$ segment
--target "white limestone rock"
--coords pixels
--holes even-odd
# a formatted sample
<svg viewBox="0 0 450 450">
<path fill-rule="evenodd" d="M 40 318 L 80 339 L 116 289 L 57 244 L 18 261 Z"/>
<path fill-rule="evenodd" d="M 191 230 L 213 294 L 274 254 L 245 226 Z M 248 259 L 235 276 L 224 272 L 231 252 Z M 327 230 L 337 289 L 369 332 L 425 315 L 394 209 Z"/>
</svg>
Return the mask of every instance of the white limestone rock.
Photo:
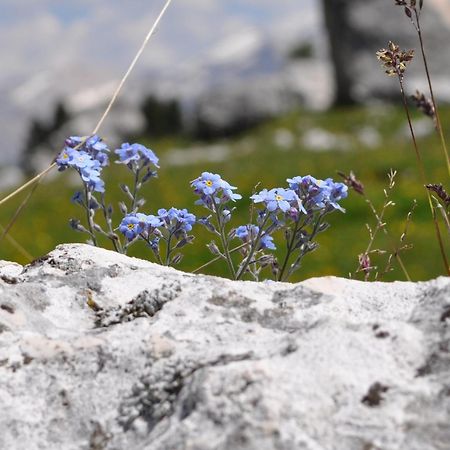
<svg viewBox="0 0 450 450">
<path fill-rule="evenodd" d="M 424 283 L 366 283 L 330 277 L 311 279 L 298 284 L 238 282 L 187 273 L 80 244 L 59 246 L 55 251 L 20 271 L 0 267 L 0 449 L 16 450 L 227 449 L 445 450 L 450 447 L 450 279 L 442 278 Z"/>
</svg>

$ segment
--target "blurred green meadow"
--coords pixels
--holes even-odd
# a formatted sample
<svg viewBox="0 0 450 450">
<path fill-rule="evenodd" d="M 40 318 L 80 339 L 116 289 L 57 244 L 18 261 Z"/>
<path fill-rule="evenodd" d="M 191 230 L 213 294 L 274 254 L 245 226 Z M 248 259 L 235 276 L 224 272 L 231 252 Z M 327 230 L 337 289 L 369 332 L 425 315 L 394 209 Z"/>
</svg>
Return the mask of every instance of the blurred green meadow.
<svg viewBox="0 0 450 450">
<path fill-rule="evenodd" d="M 320 113 L 297 111 L 266 123 L 234 139 L 205 144 L 194 143 L 184 139 L 140 140 L 143 144 L 153 149 L 160 158 L 161 167 L 158 178 L 150 181 L 141 192 L 147 201 L 142 211 L 148 214 L 169 207 L 187 208 L 198 216 L 206 215 L 207 211 L 194 205 L 195 197 L 188 183 L 205 171 L 218 173 L 244 196 L 237 204 L 232 224 L 237 226 L 248 222 L 250 202 L 248 198 L 259 181 L 257 189 L 286 186 L 285 178 L 310 174 L 318 178 L 339 178 L 337 170 L 348 174 L 352 169 L 365 186 L 366 193 L 378 209 L 382 206 L 390 168 L 397 171 L 396 184 L 391 197 L 396 205 L 388 209 L 385 217 L 390 238 L 380 233 L 373 248 L 393 251 L 403 230 L 406 217 L 415 198 L 418 203 L 405 241 L 414 247 L 401 253 L 412 280 L 425 280 L 444 274 L 424 189 L 421 185 L 404 115 L 400 108 L 381 105 L 332 110 Z M 56 175 L 56 170 L 38 189 L 9 234 L 35 258 L 42 256 L 61 243 L 84 242 L 87 237 L 72 230 L 68 224 L 69 218 L 84 218 L 82 209 L 71 203 L 70 198 L 80 185 L 74 176 L 66 172 Z M 370 237 L 365 224 L 375 227 L 375 219 L 364 199 L 353 191 L 341 204 L 347 209 L 346 214 L 336 212 L 327 217 L 331 227 L 317 239 L 321 247 L 304 259 L 303 265 L 292 281 L 323 275 L 347 276 L 358 267 L 358 256 L 367 246 Z M 447 184 L 448 176 L 437 137 L 427 119 L 418 114 L 413 116 L 417 124 L 420 148 L 426 164 L 429 182 Z M 205 246 L 213 237 L 199 225 L 194 228 L 195 242 L 186 248 L 179 269 L 191 271 L 213 258 Z M 114 163 L 104 172 L 107 185 L 107 200 L 115 206 L 116 225 L 121 221 L 116 202 L 123 197 L 117 183 L 131 183 L 130 173 L 123 167 Z M 0 243 L 0 258 L 25 263 L 30 262 L 9 240 L 5 239 Z M 0 208 L 0 224 L 5 226 L 26 194 L 22 194 Z M 152 255 L 142 242 L 130 247 L 129 255 L 151 259 Z M 227 276 L 225 262 L 217 262 L 204 269 L 204 273 Z M 395 261 L 392 270 L 382 280 L 405 280 Z M 388 254 L 373 255 L 373 261 L 382 273 Z M 450 107 L 441 109 L 441 119 L 444 127 L 450 123 Z M 119 147 L 121 143 L 111 142 L 104 136 L 111 149 Z M 277 238 L 278 248 L 282 250 L 282 242 Z M 103 242 L 105 247 L 110 248 L 109 242 Z"/>
</svg>

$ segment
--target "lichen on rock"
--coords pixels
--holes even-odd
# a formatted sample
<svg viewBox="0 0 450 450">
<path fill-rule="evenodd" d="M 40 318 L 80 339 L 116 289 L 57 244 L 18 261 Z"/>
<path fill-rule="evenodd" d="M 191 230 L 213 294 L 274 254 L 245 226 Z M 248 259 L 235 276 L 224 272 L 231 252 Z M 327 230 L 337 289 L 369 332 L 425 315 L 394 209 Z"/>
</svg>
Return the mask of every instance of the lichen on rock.
<svg viewBox="0 0 450 450">
<path fill-rule="evenodd" d="M 46 257 L 26 267 L 1 263 L 0 271 L 0 449 L 74 449 L 105 450 L 132 449 L 314 449 L 359 450 L 363 449 L 422 450 L 447 448 L 450 437 L 450 282 L 448 277 L 421 283 L 367 283 L 330 277 L 310 279 L 298 284 L 239 282 L 181 272 L 86 245 L 61 245 Z"/>
</svg>

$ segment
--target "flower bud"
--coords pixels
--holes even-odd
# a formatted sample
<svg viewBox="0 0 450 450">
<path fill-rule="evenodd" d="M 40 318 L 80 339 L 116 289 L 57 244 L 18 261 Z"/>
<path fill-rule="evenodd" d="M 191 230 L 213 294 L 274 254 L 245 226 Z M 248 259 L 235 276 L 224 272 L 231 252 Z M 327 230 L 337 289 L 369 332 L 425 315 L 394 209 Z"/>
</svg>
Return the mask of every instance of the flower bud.
<svg viewBox="0 0 450 450">
<path fill-rule="evenodd" d="M 207 243 L 207 247 L 213 255 L 219 255 L 221 254 L 219 249 L 214 241 L 211 241 L 208 245 Z"/>
<path fill-rule="evenodd" d="M 223 219 L 224 223 L 226 223 L 230 221 L 231 217 L 231 211 L 226 209 L 222 211 Z"/>
</svg>

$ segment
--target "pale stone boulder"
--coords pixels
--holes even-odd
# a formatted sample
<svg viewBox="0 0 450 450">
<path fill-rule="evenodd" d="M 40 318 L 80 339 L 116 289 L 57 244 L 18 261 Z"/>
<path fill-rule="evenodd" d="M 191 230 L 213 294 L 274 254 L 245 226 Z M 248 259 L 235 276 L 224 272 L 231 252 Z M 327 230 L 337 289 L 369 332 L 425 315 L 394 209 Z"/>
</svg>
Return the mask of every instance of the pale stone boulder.
<svg viewBox="0 0 450 450">
<path fill-rule="evenodd" d="M 219 278 L 188 274 L 93 247 L 78 244 L 61 246 L 41 260 L 23 268 L 3 262 L 0 267 L 0 448 L 10 450 L 107 450 L 238 449 L 379 450 L 439 450 L 450 449 L 450 282 L 448 277 L 421 283 L 367 283 L 331 277 L 311 279 L 298 284 L 266 282 L 235 282 Z"/>
</svg>

